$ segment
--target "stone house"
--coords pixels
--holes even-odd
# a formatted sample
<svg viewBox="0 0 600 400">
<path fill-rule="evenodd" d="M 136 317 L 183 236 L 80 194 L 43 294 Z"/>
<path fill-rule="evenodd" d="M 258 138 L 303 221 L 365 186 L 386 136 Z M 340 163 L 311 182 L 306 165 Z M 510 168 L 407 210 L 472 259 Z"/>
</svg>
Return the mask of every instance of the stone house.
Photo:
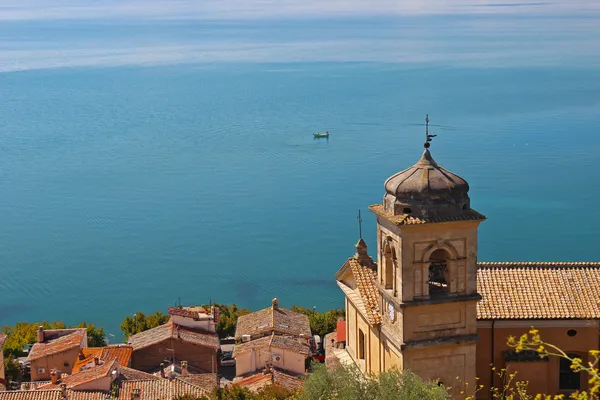
<svg viewBox="0 0 600 400">
<path fill-rule="evenodd" d="M 28 360 L 31 364 L 31 381 L 50 380 L 50 370 L 56 370 L 65 373 L 70 374 L 81 350 L 87 346 L 87 333 L 85 328 L 44 330 L 44 328 L 40 326 L 37 333 L 37 343 L 34 344 L 29 353 Z"/>
<path fill-rule="evenodd" d="M 112 361 L 103 363 L 86 368 L 72 375 L 59 375 L 55 373 L 52 376 L 52 381 L 39 384 L 35 382 L 28 384 L 18 391 L 0 392 L 0 400 L 104 400 L 108 399 L 141 400 L 171 400 L 179 396 L 188 395 L 196 397 L 201 397 L 208 394 L 215 386 L 214 382 L 204 382 L 194 377 L 174 377 L 165 379 L 126 367 L 120 366 L 116 358 Z"/>
<path fill-rule="evenodd" d="M 165 324 L 134 335 L 129 338 L 128 343 L 133 349 L 131 360 L 131 368 L 147 372 L 156 372 L 169 363 L 179 364 L 183 359 L 192 367 L 205 372 L 216 373 L 218 366 L 217 354 L 220 349 L 220 343 L 215 328 L 219 314 L 213 310 L 208 312 L 190 308 L 170 308 L 169 312 L 171 319 Z"/>
<path fill-rule="evenodd" d="M 72 370 L 72 375 L 87 368 L 109 361 L 116 359 L 118 360 L 120 366 L 128 367 L 131 363 L 131 358 L 133 351 L 133 347 L 129 345 L 121 344 L 111 345 L 103 347 L 89 347 L 81 349 L 77 359 Z"/>
<path fill-rule="evenodd" d="M 235 335 L 236 339 L 233 355 L 236 361 L 236 376 L 241 376 L 273 367 L 294 374 L 304 374 L 306 369 L 306 360 L 312 352 L 309 344 L 311 336 L 310 324 L 307 316 L 279 307 L 278 300 L 273 298 L 271 307 L 239 317 L 237 322 Z"/>
<path fill-rule="evenodd" d="M 235 345 L 233 355 L 236 361 L 236 376 L 242 376 L 271 366 L 295 374 L 304 374 L 306 369 L 306 360 L 310 353 L 310 345 L 304 341 L 297 338 L 272 333 L 271 336 L 267 336 L 238 344 Z"/>
<path fill-rule="evenodd" d="M 532 390 L 550 393 L 564 393 L 588 385 L 583 377 L 574 377 L 559 360 L 526 360 L 506 350 L 507 335 L 522 335 L 532 325 L 539 327 L 543 337 L 561 346 L 569 353 L 583 355 L 589 350 L 599 347 L 600 263 L 478 263 L 478 226 L 486 217 L 471 208 L 468 182 L 435 163 L 427 142 L 421 158 L 415 165 L 390 177 L 384 184 L 385 192 L 383 203 L 370 206 L 377 219 L 377 235 L 376 262 L 368 255 L 366 243 L 361 238 L 356 246 L 356 254 L 348 259 L 334 276 L 345 296 L 346 320 L 346 351 L 363 372 L 376 373 L 392 368 L 409 369 L 426 379 L 436 380 L 451 389 L 451 393 L 458 399 L 466 381 L 473 387 L 478 376 L 483 385 L 502 383 L 492 376 L 490 364 L 519 370 L 522 377 L 532 377 Z M 488 393 L 485 389 L 477 394 L 484 399 Z"/>
</svg>

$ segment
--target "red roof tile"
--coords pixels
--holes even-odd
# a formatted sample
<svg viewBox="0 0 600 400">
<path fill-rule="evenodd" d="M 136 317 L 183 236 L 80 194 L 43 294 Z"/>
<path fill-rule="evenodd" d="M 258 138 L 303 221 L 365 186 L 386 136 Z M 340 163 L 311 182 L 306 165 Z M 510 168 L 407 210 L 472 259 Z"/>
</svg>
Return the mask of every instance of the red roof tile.
<svg viewBox="0 0 600 400">
<path fill-rule="evenodd" d="M 299 340 L 295 337 L 291 337 L 282 335 L 276 335 L 274 332 L 271 336 L 267 336 L 257 339 L 235 345 L 233 353 L 234 356 L 248 352 L 255 349 L 266 347 L 274 347 L 280 349 L 292 351 L 304 355 L 308 355 L 310 352 L 310 348 L 308 344 Z"/>
<path fill-rule="evenodd" d="M 479 263 L 477 274 L 478 292 L 483 296 L 477 305 L 477 319 L 600 319 L 600 263 L 532 263 Z"/>
<path fill-rule="evenodd" d="M 171 322 L 137 334 L 130 337 L 128 342 L 132 346 L 134 351 L 156 344 L 171 338 L 178 338 L 186 342 L 217 349 L 221 347 L 217 333 L 212 333 L 194 330 L 186 327 L 176 325 Z"/>
<path fill-rule="evenodd" d="M 118 371 L 118 362 L 116 359 L 111 362 L 106 362 L 103 364 L 82 370 L 78 373 L 61 378 L 60 382 L 55 385 L 52 383 L 37 387 L 40 389 L 48 389 L 60 387 L 61 384 L 65 384 L 68 389 L 76 389 L 78 386 L 92 382 L 111 375 L 112 371 Z"/>
<path fill-rule="evenodd" d="M 364 303 L 367 313 L 366 317 L 372 325 L 377 325 L 381 323 L 382 319 L 379 307 L 379 293 L 376 284 L 376 273 L 370 268 L 362 264 L 357 258 L 354 257 L 347 260 L 357 284 L 360 295 Z"/>
<path fill-rule="evenodd" d="M 63 400 L 62 390 L 58 389 L 52 390 L 24 390 L 0 392 L 0 400 Z M 109 393 L 101 391 L 79 391 L 67 390 L 67 398 L 70 400 L 104 400 L 110 397 Z"/>
<path fill-rule="evenodd" d="M 297 335 L 303 334 L 307 338 L 311 336 L 310 324 L 307 316 L 284 308 L 277 307 L 277 308 L 270 307 L 239 317 L 237 321 L 235 337 L 239 341 L 243 335 L 258 335 L 269 334 L 274 331 L 279 333 Z"/>
<path fill-rule="evenodd" d="M 47 340 L 43 343 L 35 343 L 31 349 L 28 357 L 30 361 L 38 359 L 49 355 L 63 352 L 78 347 L 87 345 L 84 341 L 86 334 L 86 328 L 82 329 L 56 330 L 48 330 L 44 332 L 45 337 L 51 337 L 51 339 Z M 58 330 L 66 334 L 62 336 L 57 335 Z"/>
<path fill-rule="evenodd" d="M 172 400 L 178 396 L 189 395 L 197 397 L 201 397 L 208 394 L 208 391 L 194 384 L 176 378 L 172 380 L 161 379 L 157 380 L 125 381 L 121 383 L 117 399 L 122 400 L 131 400 L 133 390 L 140 390 L 140 400 Z"/>
</svg>

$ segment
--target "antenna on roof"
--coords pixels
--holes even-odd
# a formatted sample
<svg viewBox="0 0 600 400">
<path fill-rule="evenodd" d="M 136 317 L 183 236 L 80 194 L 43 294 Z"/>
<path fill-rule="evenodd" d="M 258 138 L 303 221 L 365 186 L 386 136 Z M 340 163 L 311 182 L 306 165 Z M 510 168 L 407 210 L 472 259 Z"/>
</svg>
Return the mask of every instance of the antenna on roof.
<svg viewBox="0 0 600 400">
<path fill-rule="evenodd" d="M 357 218 L 359 226 L 359 238 L 362 239 L 362 221 L 360 209 L 358 211 L 358 216 Z"/>
<path fill-rule="evenodd" d="M 428 114 L 426 114 L 425 123 L 426 121 L 426 133 L 425 131 L 426 136 L 426 140 L 424 144 L 424 146 L 426 149 L 430 147 L 430 142 L 433 140 L 431 139 L 437 136 L 437 134 L 435 135 L 429 134 L 428 128 L 429 124 L 429 121 Z"/>
<path fill-rule="evenodd" d="M 178 307 L 181 307 L 180 297 L 178 297 Z"/>
</svg>

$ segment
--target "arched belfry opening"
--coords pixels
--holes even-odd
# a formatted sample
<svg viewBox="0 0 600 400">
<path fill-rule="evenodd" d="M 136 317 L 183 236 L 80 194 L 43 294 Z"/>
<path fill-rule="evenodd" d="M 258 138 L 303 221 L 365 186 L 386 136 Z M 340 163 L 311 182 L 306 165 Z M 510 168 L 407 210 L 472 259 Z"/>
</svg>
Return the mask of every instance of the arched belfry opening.
<svg viewBox="0 0 600 400">
<path fill-rule="evenodd" d="M 393 290 L 393 275 L 395 257 L 389 240 L 385 242 L 383 251 L 384 261 L 383 280 L 383 284 L 386 290 L 387 289 Z"/>
<path fill-rule="evenodd" d="M 428 275 L 429 293 L 430 297 L 445 295 L 449 293 L 450 289 L 450 280 L 448 262 L 451 256 L 445 249 L 437 249 L 429 256 L 429 271 Z"/>
</svg>

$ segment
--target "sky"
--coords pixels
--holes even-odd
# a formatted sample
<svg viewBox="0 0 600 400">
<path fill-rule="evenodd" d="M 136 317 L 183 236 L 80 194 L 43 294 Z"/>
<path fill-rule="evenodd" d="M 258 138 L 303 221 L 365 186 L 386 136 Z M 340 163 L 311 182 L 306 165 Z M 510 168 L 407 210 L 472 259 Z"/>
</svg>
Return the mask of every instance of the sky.
<svg viewBox="0 0 600 400">
<path fill-rule="evenodd" d="M 562 65 L 580 67 L 600 67 L 600 0 L 525 1 L 505 0 L 304 0 L 300 1 L 280 0 L 118 0 L 71 1 L 67 0 L 0 0 L 0 68 L 0 72 L 77 67 L 144 66 L 191 63 L 238 62 L 266 63 L 329 62 L 429 63 L 446 66 L 505 67 Z"/>
</svg>

